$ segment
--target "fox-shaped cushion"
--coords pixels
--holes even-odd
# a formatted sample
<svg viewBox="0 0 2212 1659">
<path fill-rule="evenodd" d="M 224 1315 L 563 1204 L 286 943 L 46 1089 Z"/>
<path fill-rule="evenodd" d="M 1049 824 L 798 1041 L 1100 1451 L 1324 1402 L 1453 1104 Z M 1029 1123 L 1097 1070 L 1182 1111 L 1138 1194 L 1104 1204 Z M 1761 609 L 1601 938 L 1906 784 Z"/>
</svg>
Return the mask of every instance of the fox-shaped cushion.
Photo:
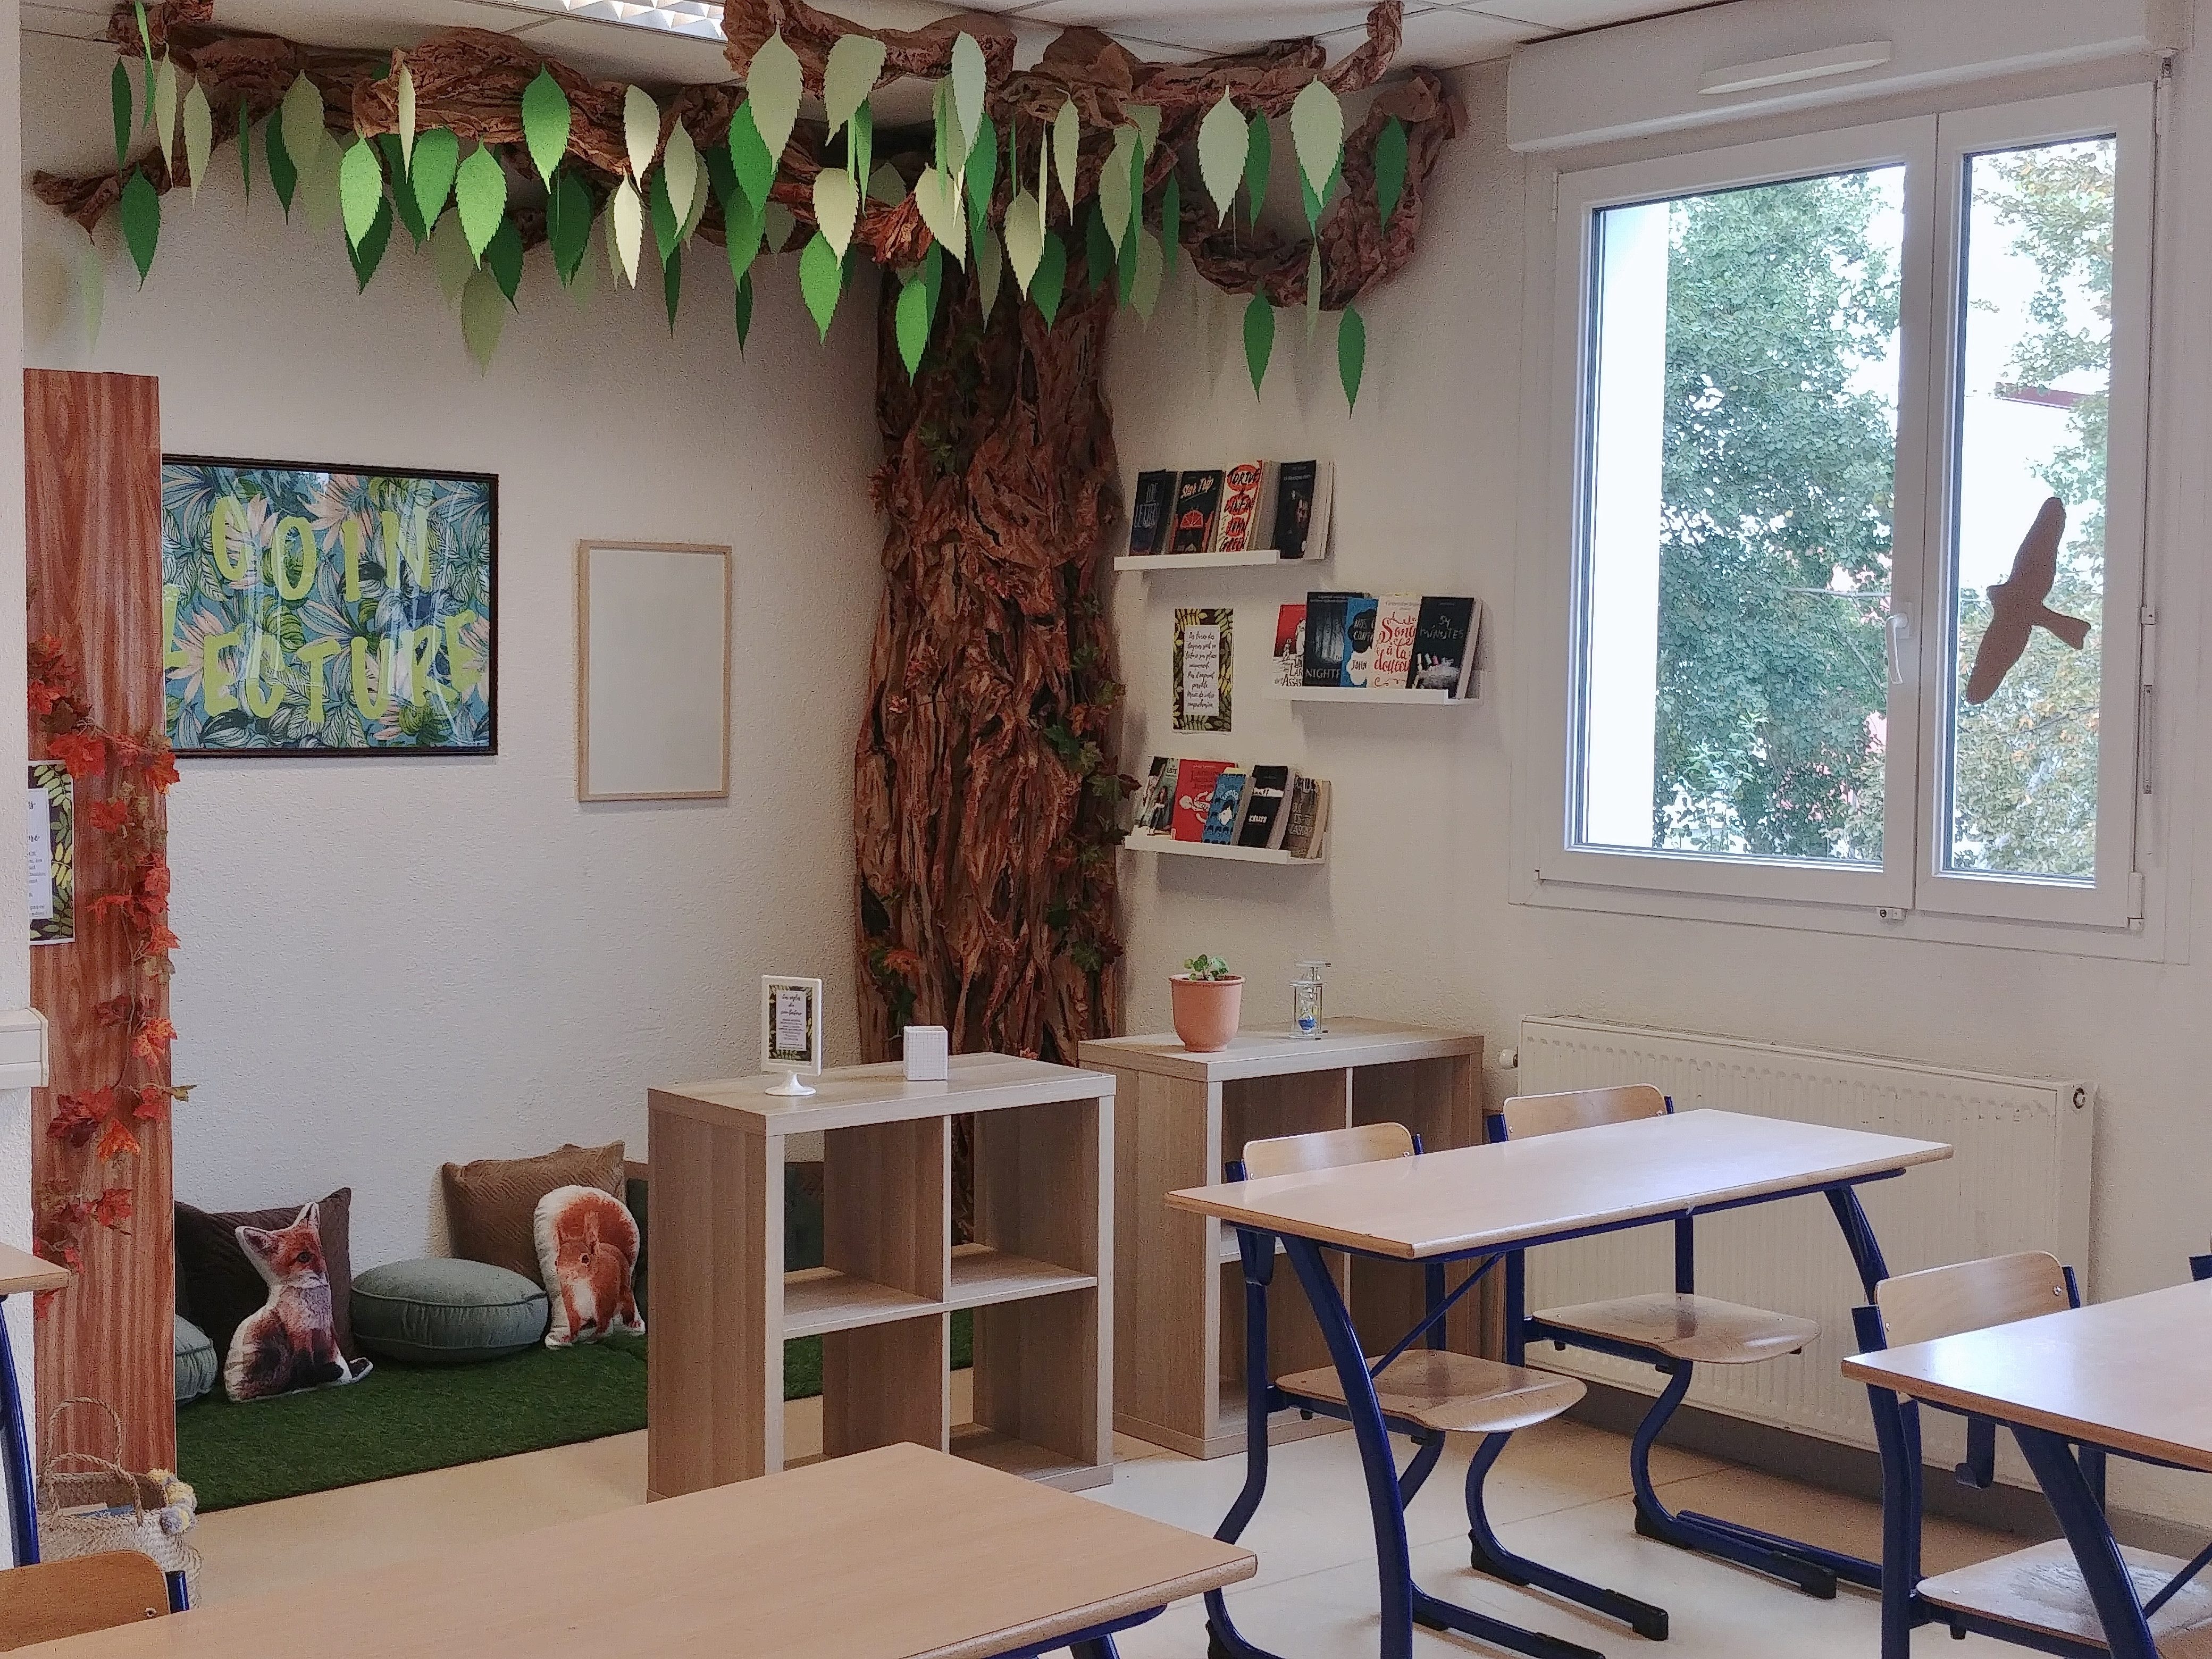
<svg viewBox="0 0 2212 1659">
<path fill-rule="evenodd" d="M 223 1377 L 227 1393 L 236 1402 L 263 1399 L 303 1389 L 351 1383 L 369 1374 L 371 1361 L 348 1361 L 336 1343 L 328 1272 L 319 1236 L 319 1206 L 312 1204 L 302 1209 L 289 1226 L 276 1232 L 243 1225 L 235 1231 L 241 1248 L 270 1288 L 267 1303 L 237 1328 L 228 1354 Z"/>
<path fill-rule="evenodd" d="M 619 1333 L 641 1334 L 646 1328 L 635 1297 L 634 1272 L 641 1245 L 636 1223 L 623 1201 L 596 1188 L 572 1185 L 550 1191 L 539 1201 L 534 1214 L 534 1231 L 544 1283 L 552 1307 L 545 1345 L 554 1349 Z"/>
</svg>

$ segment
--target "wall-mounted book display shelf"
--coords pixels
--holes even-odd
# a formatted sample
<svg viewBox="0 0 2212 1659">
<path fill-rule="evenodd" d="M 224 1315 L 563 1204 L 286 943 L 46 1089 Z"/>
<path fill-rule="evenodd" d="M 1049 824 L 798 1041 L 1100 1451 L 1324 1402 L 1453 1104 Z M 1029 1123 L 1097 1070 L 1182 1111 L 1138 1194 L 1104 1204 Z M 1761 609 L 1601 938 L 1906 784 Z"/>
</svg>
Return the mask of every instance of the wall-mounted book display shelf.
<svg viewBox="0 0 2212 1659">
<path fill-rule="evenodd" d="M 1162 854 L 1302 868 L 1317 868 L 1327 863 L 1325 849 L 1317 856 L 1301 857 L 1279 848 L 1258 848 L 1180 841 L 1170 836 L 1137 832 L 1127 836 L 1122 844 L 1127 850 Z"/>
<path fill-rule="evenodd" d="M 1372 705 L 1412 705 L 1444 707 L 1471 707 L 1480 701 L 1479 683 L 1475 696 L 1462 697 L 1447 691 L 1398 688 L 1375 688 L 1263 685 L 1263 694 L 1268 700 Z"/>
<path fill-rule="evenodd" d="M 1241 552 L 1212 552 L 1179 555 L 1158 554 L 1135 556 L 1126 555 L 1115 556 L 1114 566 L 1116 571 L 1160 571 L 1279 567 L 1293 569 L 1307 569 L 1328 562 L 1328 552 L 1310 553 L 1303 558 L 1285 558 L 1277 550 L 1271 549 Z"/>
</svg>

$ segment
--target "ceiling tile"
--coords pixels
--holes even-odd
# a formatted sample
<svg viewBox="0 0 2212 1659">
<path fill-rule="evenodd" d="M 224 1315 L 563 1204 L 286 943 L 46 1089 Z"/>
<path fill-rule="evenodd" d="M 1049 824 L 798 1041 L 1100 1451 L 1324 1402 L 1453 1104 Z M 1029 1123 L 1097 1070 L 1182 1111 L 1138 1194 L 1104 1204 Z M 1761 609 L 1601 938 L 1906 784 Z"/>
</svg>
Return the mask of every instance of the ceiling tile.
<svg viewBox="0 0 2212 1659">
<path fill-rule="evenodd" d="M 1198 0 L 1179 6 L 1164 6 L 1160 0 L 1036 0 L 1018 14 L 1024 18 L 1064 27 L 1091 25 L 1139 40 L 1176 44 L 1204 52 L 1235 51 L 1276 39 L 1362 28 L 1368 8 L 1339 0 Z"/>
<path fill-rule="evenodd" d="M 25 0 L 21 9 L 21 27 L 25 33 L 64 36 L 67 38 L 96 40 L 104 39 L 108 13 L 107 7 L 83 8 L 76 5 L 40 3 L 40 0 Z"/>
<path fill-rule="evenodd" d="M 1537 25 L 1547 29 L 1562 31 L 1587 29 L 1626 22 L 1716 3 L 1717 0 L 1478 0 L 1471 9 L 1500 17 Z"/>
</svg>

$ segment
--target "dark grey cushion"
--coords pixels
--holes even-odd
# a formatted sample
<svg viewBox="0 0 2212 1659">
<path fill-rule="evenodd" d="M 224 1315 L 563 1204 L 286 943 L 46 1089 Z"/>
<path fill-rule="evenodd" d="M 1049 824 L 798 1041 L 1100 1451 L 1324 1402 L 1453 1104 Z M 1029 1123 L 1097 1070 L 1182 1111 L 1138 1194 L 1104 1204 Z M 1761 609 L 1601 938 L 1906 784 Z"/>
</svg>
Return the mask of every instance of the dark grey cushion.
<svg viewBox="0 0 2212 1659">
<path fill-rule="evenodd" d="M 199 1399 L 214 1387 L 222 1366 L 210 1339 L 195 1325 L 180 1316 L 172 1315 L 174 1355 L 174 1399 L 179 1406 Z"/>
<path fill-rule="evenodd" d="M 356 1337 L 368 1352 L 395 1361 L 417 1364 L 473 1363 L 518 1353 L 542 1340 L 549 1324 L 550 1305 L 542 1286 L 504 1267 L 459 1258 L 434 1258 L 391 1263 L 370 1269 L 354 1280 L 353 1312 Z"/>
</svg>

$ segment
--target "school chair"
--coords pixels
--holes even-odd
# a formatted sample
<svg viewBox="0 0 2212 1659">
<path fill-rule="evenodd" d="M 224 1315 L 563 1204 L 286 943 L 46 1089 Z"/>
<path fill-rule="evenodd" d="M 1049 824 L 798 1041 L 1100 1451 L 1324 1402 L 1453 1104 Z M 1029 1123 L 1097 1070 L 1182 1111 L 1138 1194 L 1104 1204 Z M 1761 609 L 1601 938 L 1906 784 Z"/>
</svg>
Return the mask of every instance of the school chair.
<svg viewBox="0 0 2212 1659">
<path fill-rule="evenodd" d="M 1520 1364 L 1528 1342 L 1542 1340 L 1651 1364 L 1669 1379 L 1635 1431 L 1629 1452 L 1637 1532 L 1680 1548 L 1704 1552 L 1782 1579 L 1821 1599 L 1833 1598 L 1839 1577 L 1872 1586 L 1878 1576 L 1873 1564 L 1714 1516 L 1669 1510 L 1658 1497 L 1650 1467 L 1652 1447 L 1689 1390 L 1695 1364 L 1753 1364 L 1797 1352 L 1817 1338 L 1820 1327 L 1813 1321 L 1702 1296 L 1696 1292 L 1694 1219 L 1685 1216 L 1674 1221 L 1674 1289 L 1670 1292 L 1628 1297 L 1526 1314 L 1526 1252 L 1510 1253 L 1506 1261 L 1507 1359 Z M 1664 1115 L 1673 1111 L 1671 1100 L 1650 1085 L 1511 1097 L 1490 1123 L 1491 1139 L 1505 1141 Z"/>
<path fill-rule="evenodd" d="M 1586 1388 L 1578 1379 L 1451 1352 L 1444 1347 L 1444 1315 L 1488 1268 L 1488 1262 L 1449 1296 L 1443 1263 L 1424 1265 L 1425 1316 L 1383 1364 L 1369 1360 L 1377 1401 L 1386 1426 L 1413 1439 L 1415 1455 L 1396 1477 L 1400 1507 L 1410 1503 L 1437 1465 L 1451 1433 L 1479 1435 L 1464 1487 L 1474 1566 L 1516 1587 L 1532 1585 L 1620 1620 L 1644 1637 L 1665 1639 L 1668 1614 L 1659 1608 L 1511 1553 L 1498 1537 L 1484 1507 L 1486 1479 L 1516 1431 L 1559 1417 L 1583 1397 Z M 1333 1364 L 1271 1378 L 1267 1340 L 1268 1295 L 1277 1250 L 1274 1237 L 1242 1226 L 1237 1230 L 1245 1283 L 1247 1389 L 1266 1395 L 1269 1413 L 1285 1407 L 1342 1419 L 1347 1417 L 1343 1383 Z M 1420 1140 L 1400 1123 L 1382 1123 L 1247 1142 L 1242 1160 L 1226 1165 L 1231 1181 L 1331 1169 L 1421 1154 Z M 1246 1490 L 1220 1535 L 1232 1540 L 1256 1508 L 1266 1478 L 1266 1448 L 1257 1429 Z M 1579 1651 L 1568 1644 L 1552 1644 L 1559 1651 Z M 1255 1412 L 1251 1421 L 1264 1425 L 1266 1415 Z"/>
<path fill-rule="evenodd" d="M 0 1571 L 0 1652 L 167 1615 L 170 1610 L 169 1589 L 160 1565 L 149 1557 L 134 1552 L 113 1552 Z"/>
<path fill-rule="evenodd" d="M 1971 1632 L 2074 1659 L 2100 1659 L 2108 1651 L 2101 1625 L 2066 1540 L 2046 1542 L 1934 1577 L 1921 1577 L 1921 1534 L 1925 1508 L 1919 1403 L 1871 1385 L 1868 1390 L 1882 1463 L 1884 1550 L 1881 1659 L 1908 1659 L 1913 1629 L 1940 1622 L 1959 1638 Z M 2030 1252 L 1940 1267 L 1886 1279 L 1877 1288 L 1875 1305 L 1855 1310 L 1860 1348 L 1869 1352 L 2004 1324 L 2080 1305 L 2073 1271 L 2046 1253 Z M 2122 1554 L 2140 1589 L 2161 1650 L 2178 1655 L 2212 1652 L 2212 1591 L 2191 1583 L 2212 1555 L 2210 1548 L 2188 1565 L 2127 1547 Z M 1960 1483 L 1985 1489 L 1995 1481 L 1996 1423 L 1986 1418 L 1954 1412 L 1967 1421 L 1966 1458 L 1954 1472 Z M 2080 1444 L 2075 1453 L 2096 1503 L 2104 1502 L 2106 1455 L 2101 1448 Z"/>
</svg>

